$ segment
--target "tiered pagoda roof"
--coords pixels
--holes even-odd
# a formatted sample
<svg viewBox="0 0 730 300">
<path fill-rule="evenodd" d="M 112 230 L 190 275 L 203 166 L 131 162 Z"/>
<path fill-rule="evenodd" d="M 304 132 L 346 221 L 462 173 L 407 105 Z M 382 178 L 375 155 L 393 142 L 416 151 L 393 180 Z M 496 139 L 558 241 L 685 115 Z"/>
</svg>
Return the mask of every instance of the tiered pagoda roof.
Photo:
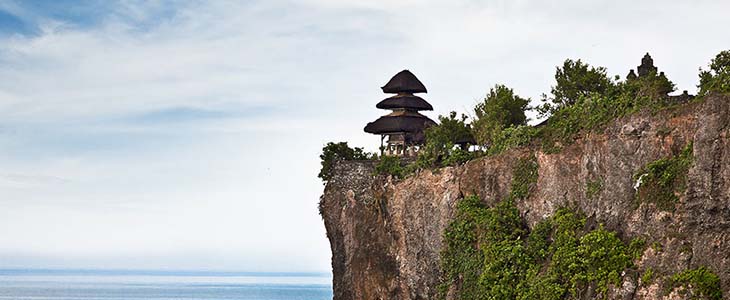
<svg viewBox="0 0 730 300">
<path fill-rule="evenodd" d="M 375 134 L 388 135 L 401 133 L 405 135 L 406 142 L 419 144 L 423 143 L 424 137 L 423 132 L 426 127 L 437 124 L 435 122 L 418 112 L 424 110 L 434 110 L 430 104 L 420 97 L 413 95 L 413 93 L 426 93 L 427 91 L 424 85 L 418 80 L 414 74 L 407 70 L 403 70 L 391 78 L 386 85 L 382 87 L 383 92 L 396 94 L 396 95 L 383 100 L 376 105 L 377 108 L 393 110 L 393 112 L 379 118 L 373 122 L 368 123 L 364 130 L 369 133 Z"/>
<path fill-rule="evenodd" d="M 383 109 L 396 109 L 403 108 L 410 109 L 418 111 L 427 110 L 433 110 L 433 106 L 420 97 L 410 94 L 398 94 L 398 95 L 384 99 L 376 105 L 376 108 Z"/>
<path fill-rule="evenodd" d="M 413 73 L 408 70 L 403 70 L 398 73 L 391 78 L 386 85 L 381 88 L 384 93 L 427 93 L 427 89 L 425 87 L 421 82 Z"/>
</svg>

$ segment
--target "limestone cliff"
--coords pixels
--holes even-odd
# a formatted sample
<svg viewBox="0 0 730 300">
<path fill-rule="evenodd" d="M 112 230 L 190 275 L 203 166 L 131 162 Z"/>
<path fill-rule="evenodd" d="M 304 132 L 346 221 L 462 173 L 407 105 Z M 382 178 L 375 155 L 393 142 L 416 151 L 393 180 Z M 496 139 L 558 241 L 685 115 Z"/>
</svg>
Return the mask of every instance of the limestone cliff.
<svg viewBox="0 0 730 300">
<path fill-rule="evenodd" d="M 400 180 L 384 176 L 374 176 L 374 161 L 344 161 L 335 166 L 332 179 L 327 183 L 319 206 L 331 244 L 335 299 L 435 299 L 440 272 L 439 254 L 442 248 L 443 233 L 453 216 L 457 201 L 465 195 L 477 194 L 490 206 L 509 194 L 513 165 L 521 158 L 534 154 L 539 165 L 537 184 L 527 199 L 516 203 L 529 226 L 553 214 L 558 208 L 569 205 L 580 209 L 591 219 L 618 233 L 625 240 L 642 235 L 657 247 L 648 247 L 635 263 L 637 270 L 651 268 L 660 276 L 667 276 L 689 268 L 705 266 L 720 277 L 722 289 L 727 300 L 730 295 L 730 138 L 730 97 L 715 95 L 698 102 L 655 113 L 636 114 L 617 120 L 601 131 L 585 134 L 556 154 L 543 153 L 538 147 L 514 149 L 500 155 L 473 160 L 462 166 L 423 171 Z M 647 163 L 677 154 L 691 141 L 693 146 L 694 160 L 687 174 L 686 187 L 672 211 L 663 210 L 650 203 L 637 203 L 634 176 Z M 636 274 L 624 274 L 623 285 L 612 289 L 614 299 L 683 299 L 681 295 L 665 291 L 658 282 L 643 284 Z M 602 189 L 587 194 L 589 182 L 602 181 Z"/>
</svg>

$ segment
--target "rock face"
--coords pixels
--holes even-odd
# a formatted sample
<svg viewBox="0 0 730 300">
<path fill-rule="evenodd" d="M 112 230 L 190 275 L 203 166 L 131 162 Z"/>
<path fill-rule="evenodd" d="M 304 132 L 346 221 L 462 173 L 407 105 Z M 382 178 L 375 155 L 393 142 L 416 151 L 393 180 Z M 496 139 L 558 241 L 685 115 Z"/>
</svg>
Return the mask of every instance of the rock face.
<svg viewBox="0 0 730 300">
<path fill-rule="evenodd" d="M 578 207 L 591 219 L 618 233 L 625 240 L 642 236 L 651 245 L 636 263 L 636 274 L 625 274 L 623 285 L 610 289 L 611 299 L 684 299 L 681 293 L 668 292 L 660 280 L 689 268 L 705 266 L 720 277 L 724 298 L 730 298 L 730 138 L 730 96 L 712 95 L 699 102 L 655 113 L 636 114 L 617 120 L 603 130 L 583 135 L 558 153 L 551 154 L 528 148 L 514 149 L 497 156 L 481 158 L 458 167 L 448 167 L 433 171 L 422 171 L 402 180 L 373 175 L 374 161 L 346 161 L 335 165 L 333 178 L 327 183 L 319 206 L 331 245 L 334 282 L 334 299 L 435 299 L 440 273 L 439 255 L 442 248 L 442 234 L 454 215 L 456 202 L 465 195 L 477 193 L 490 207 L 509 193 L 514 163 L 534 153 L 539 164 L 537 185 L 528 199 L 516 203 L 530 226 L 551 215 L 560 207 Z M 637 203 L 634 176 L 647 163 L 677 154 L 692 141 L 694 160 L 687 176 L 686 189 L 672 211 L 660 210 L 653 203 Z M 643 283 L 639 278 L 642 271 L 649 268 L 654 272 L 655 282 Z M 601 182 L 602 188 L 587 193 L 590 182 Z"/>
</svg>

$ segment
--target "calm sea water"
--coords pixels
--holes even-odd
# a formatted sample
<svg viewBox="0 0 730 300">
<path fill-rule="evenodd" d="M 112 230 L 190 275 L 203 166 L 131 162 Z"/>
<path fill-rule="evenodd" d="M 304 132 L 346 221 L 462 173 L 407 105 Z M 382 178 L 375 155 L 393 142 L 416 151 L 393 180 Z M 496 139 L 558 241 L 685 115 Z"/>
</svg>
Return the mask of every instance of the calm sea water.
<svg viewBox="0 0 730 300">
<path fill-rule="evenodd" d="M 223 272 L 179 272 L 157 271 L 100 271 L 78 270 L 0 270 L 0 299 L 27 300 L 132 300 L 136 299 L 179 300 L 187 299 L 206 300 L 242 299 L 249 300 L 317 300 L 332 299 L 331 278 L 329 274 L 308 273 L 245 273 Z"/>
</svg>

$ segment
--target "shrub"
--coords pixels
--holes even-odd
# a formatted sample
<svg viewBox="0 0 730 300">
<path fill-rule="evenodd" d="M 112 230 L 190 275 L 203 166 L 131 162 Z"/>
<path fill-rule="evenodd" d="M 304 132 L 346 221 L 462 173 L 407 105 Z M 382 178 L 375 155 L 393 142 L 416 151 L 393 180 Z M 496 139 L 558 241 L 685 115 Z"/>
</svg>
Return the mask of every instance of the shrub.
<svg viewBox="0 0 730 300">
<path fill-rule="evenodd" d="M 700 73 L 699 95 L 701 96 L 705 95 L 711 91 L 714 91 L 722 93 L 730 93 L 730 50 L 725 50 L 716 55 L 716 57 L 712 59 L 709 65 L 709 70 L 702 70 L 700 67 Z"/>
<path fill-rule="evenodd" d="M 332 174 L 331 173 L 335 162 L 345 160 L 358 160 L 369 159 L 373 157 L 373 154 L 364 152 L 363 148 L 356 147 L 351 149 L 346 142 L 338 142 L 340 143 L 328 142 L 323 148 L 320 156 L 321 162 L 321 168 L 318 177 L 325 181 L 325 182 L 331 179 Z"/>
<path fill-rule="evenodd" d="M 405 174 L 405 169 L 401 163 L 401 159 L 399 157 L 391 156 L 383 156 L 378 163 L 375 168 L 376 174 L 382 174 L 391 175 L 397 178 L 402 178 Z"/>
<path fill-rule="evenodd" d="M 674 288 L 681 286 L 689 288 L 693 293 L 693 299 L 702 299 L 702 297 L 711 300 L 722 300 L 722 292 L 719 277 L 705 267 L 699 267 L 701 268 L 686 270 L 673 276 L 671 280 Z"/>
<path fill-rule="evenodd" d="M 673 157 L 660 159 L 649 163 L 636 174 L 633 178 L 639 183 L 636 196 L 639 203 L 644 202 L 654 203 L 660 209 L 668 211 L 673 211 L 678 198 L 677 194 L 685 190 L 686 176 L 693 160 L 693 144 L 689 143 L 681 152 L 679 155 Z"/>
<path fill-rule="evenodd" d="M 586 198 L 591 199 L 593 198 L 600 193 L 603 189 L 603 180 L 599 178 L 600 179 L 594 180 L 588 180 L 586 183 Z"/>
<path fill-rule="evenodd" d="M 641 283 L 642 285 L 646 285 L 650 284 L 654 276 L 654 272 L 652 268 L 650 267 L 648 267 L 642 275 L 641 278 Z"/>
<path fill-rule="evenodd" d="M 586 290 L 592 287 L 605 298 L 609 285 L 619 285 L 622 272 L 633 266 L 630 248 L 617 237 L 616 233 L 601 228 L 584 233 L 585 221 L 582 215 L 567 209 L 560 209 L 551 217 L 537 224 L 530 232 L 512 200 L 504 200 L 492 208 L 485 207 L 477 196 L 467 196 L 458 203 L 456 216 L 446 229 L 444 235 L 445 247 L 441 254 L 443 275 L 439 290 L 443 299 L 449 287 L 455 287 L 457 299 L 550 299 L 581 298 Z"/>
<path fill-rule="evenodd" d="M 445 298 L 447 290 L 454 287 L 457 299 L 564 299 L 568 297 L 579 298 L 580 293 L 591 287 L 596 287 L 597 292 L 605 297 L 610 284 L 618 285 L 623 271 L 632 266 L 635 241 L 628 246 L 621 241 L 615 233 L 601 228 L 585 232 L 586 221 L 582 214 L 565 208 L 559 210 L 551 217 L 538 223 L 530 231 L 515 204 L 515 200 L 529 195 L 531 186 L 537 177 L 537 166 L 533 156 L 518 163 L 515 167 L 510 195 L 491 208 L 485 206 L 477 196 L 468 196 L 458 201 L 455 216 L 444 232 L 444 249 L 441 253 L 442 278 L 439 287 L 440 298 Z"/>
<path fill-rule="evenodd" d="M 493 138 L 492 143 L 487 151 L 488 155 L 495 155 L 510 149 L 526 145 L 539 135 L 540 131 L 539 129 L 528 125 L 522 125 L 518 126 L 511 126 L 503 129 Z"/>
<path fill-rule="evenodd" d="M 492 144 L 503 129 L 508 127 L 525 125 L 527 121 L 525 113 L 530 100 L 522 98 L 514 94 L 513 90 L 503 85 L 497 85 L 490 90 L 483 102 L 477 104 L 474 109 L 475 115 L 475 119 L 472 124 L 477 143 L 484 146 Z"/>
<path fill-rule="evenodd" d="M 509 197 L 510 200 L 522 200 L 528 197 L 536 183 L 538 178 L 538 170 L 539 166 L 536 158 L 533 154 L 531 157 L 519 159 L 513 170 L 513 176 L 511 184 L 511 189 Z"/>
</svg>

